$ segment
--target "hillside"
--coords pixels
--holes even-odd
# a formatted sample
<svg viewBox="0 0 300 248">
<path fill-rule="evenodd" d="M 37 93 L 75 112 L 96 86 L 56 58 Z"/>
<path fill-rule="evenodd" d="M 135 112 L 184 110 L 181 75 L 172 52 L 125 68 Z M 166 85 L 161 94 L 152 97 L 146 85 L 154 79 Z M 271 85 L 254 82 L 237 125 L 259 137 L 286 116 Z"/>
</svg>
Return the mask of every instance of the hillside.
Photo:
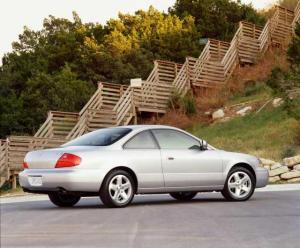
<svg viewBox="0 0 300 248">
<path fill-rule="evenodd" d="M 229 87 L 218 92 L 211 92 L 205 96 L 195 96 L 192 102 L 195 106 L 195 113 L 189 114 L 182 107 L 171 109 L 169 113 L 161 117 L 145 121 L 150 123 L 171 125 L 186 129 L 195 135 L 205 139 L 212 145 L 218 148 L 228 150 L 249 153 L 261 157 L 273 159 L 277 161 L 287 156 L 292 156 L 300 153 L 300 121 L 294 117 L 289 115 L 286 104 L 277 108 L 272 107 L 272 100 L 278 96 L 271 87 L 266 84 L 267 80 L 272 80 L 271 75 L 274 68 L 281 68 L 282 71 L 288 73 L 290 67 L 285 50 L 275 48 L 268 51 L 265 57 L 260 60 L 256 65 L 237 68 L 229 82 Z M 253 112 L 243 117 L 236 117 L 226 121 L 222 120 L 214 123 L 211 117 L 212 112 L 220 108 L 225 109 L 227 119 L 237 111 L 246 106 L 253 106 Z M 258 113 L 255 113 L 267 102 L 269 103 Z M 295 108 L 300 109 L 300 104 L 296 101 L 297 103 Z"/>
<path fill-rule="evenodd" d="M 292 156 L 300 153 L 300 127 L 299 122 L 294 118 L 290 117 L 282 107 L 270 110 L 265 110 L 257 114 L 253 113 L 243 117 L 238 117 L 224 123 L 217 123 L 209 125 L 196 124 L 187 129 L 197 136 L 205 139 L 209 143 L 218 148 L 233 151 L 249 153 L 260 157 L 269 158 L 278 161 L 285 157 Z"/>
</svg>

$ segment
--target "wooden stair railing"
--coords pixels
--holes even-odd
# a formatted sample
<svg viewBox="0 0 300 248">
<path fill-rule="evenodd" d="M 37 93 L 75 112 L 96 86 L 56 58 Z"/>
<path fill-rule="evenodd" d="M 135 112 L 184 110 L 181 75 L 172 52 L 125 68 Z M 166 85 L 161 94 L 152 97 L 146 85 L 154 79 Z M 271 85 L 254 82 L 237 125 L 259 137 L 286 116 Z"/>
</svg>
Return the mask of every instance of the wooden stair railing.
<svg viewBox="0 0 300 248">
<path fill-rule="evenodd" d="M 237 50 L 238 48 L 238 54 L 240 63 L 245 63 L 252 64 L 256 62 L 260 54 L 260 45 L 259 38 L 263 28 L 248 22 L 240 22 L 241 28 L 242 26 L 239 36 Z"/>
<path fill-rule="evenodd" d="M 34 136 L 34 137 L 47 138 L 60 138 L 64 139 L 67 135 L 73 128 L 76 124 L 78 120 L 78 113 L 70 112 L 49 111 L 47 119 L 44 123 L 39 129 Z"/>
<path fill-rule="evenodd" d="M 114 112 L 116 117 L 115 118 L 116 122 L 115 125 L 117 126 L 121 125 L 125 125 L 129 124 L 132 118 L 135 117 L 136 117 L 135 105 L 134 104 L 133 89 L 132 87 L 128 87 L 127 89 L 121 97 L 120 99 L 114 108 L 113 111 Z"/>
<path fill-rule="evenodd" d="M 71 139 L 75 138 L 89 131 L 89 123 L 93 117 L 93 114 L 95 114 L 95 119 L 99 119 L 102 111 L 102 116 L 106 119 L 105 115 L 110 115 L 106 113 L 111 112 L 114 107 L 117 103 L 119 101 L 120 97 L 127 88 L 128 86 L 118 84 L 110 83 L 99 83 L 97 90 L 88 102 L 83 108 L 79 114 L 80 115 L 79 120 L 73 129 L 69 133 L 66 138 Z M 98 126 L 100 127 L 98 128 L 105 127 L 107 123 L 105 122 Z"/>
<path fill-rule="evenodd" d="M 8 155 L 7 148 L 8 150 L 8 141 L 6 140 L 1 139 L 0 142 L 0 188 L 9 178 L 9 168 L 7 163 Z"/>
<path fill-rule="evenodd" d="M 280 6 L 276 6 L 275 14 L 273 16 L 270 20 L 271 22 L 271 29 L 270 27 L 271 39 L 272 43 L 277 44 L 281 44 L 291 37 L 293 31 L 293 27 L 292 24 L 294 20 L 294 12 Z"/>
<path fill-rule="evenodd" d="M 292 25 L 293 29 L 294 29 L 296 25 L 300 20 L 300 2 L 299 0 L 295 8 L 294 13 L 294 19 L 292 23 Z"/>
<path fill-rule="evenodd" d="M 73 128 L 68 134 L 66 137 L 67 140 L 75 138 L 81 135 L 86 132 L 87 111 L 90 108 L 94 108 L 96 109 L 101 108 L 102 104 L 102 94 L 103 84 L 101 83 L 99 83 L 96 91 L 89 100 L 79 113 L 79 119 L 75 126 Z"/>
<path fill-rule="evenodd" d="M 93 109 L 88 109 L 87 126 L 87 130 L 88 132 L 96 130 L 100 128 L 104 128 L 116 126 L 129 124 L 132 119 L 136 117 L 133 95 L 133 88 L 128 87 L 122 95 L 112 110 L 107 110 L 99 109 L 101 110 Z"/>
<path fill-rule="evenodd" d="M 141 87 L 134 89 L 134 99 L 135 105 L 138 111 L 142 112 L 163 113 L 167 112 L 168 102 L 173 88 L 172 84 L 176 76 L 183 66 L 180 64 L 168 61 L 156 60 L 154 63 L 154 67 L 152 71 L 146 81 L 143 81 Z"/>
<path fill-rule="evenodd" d="M 143 112 L 162 113 L 166 113 L 168 106 L 169 100 L 172 93 L 172 85 L 164 84 L 156 83 L 158 82 L 153 82 L 143 81 L 142 83 L 142 87 L 140 88 L 135 88 L 134 91 L 134 103 L 138 111 Z M 144 89 L 145 87 L 147 90 L 146 92 Z"/>
</svg>

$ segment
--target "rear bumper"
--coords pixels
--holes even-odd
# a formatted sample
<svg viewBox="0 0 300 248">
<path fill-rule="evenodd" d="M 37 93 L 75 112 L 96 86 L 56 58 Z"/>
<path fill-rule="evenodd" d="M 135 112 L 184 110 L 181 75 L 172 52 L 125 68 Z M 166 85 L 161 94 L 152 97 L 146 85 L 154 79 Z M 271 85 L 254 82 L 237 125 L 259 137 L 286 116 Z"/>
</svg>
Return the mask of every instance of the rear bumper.
<svg viewBox="0 0 300 248">
<path fill-rule="evenodd" d="M 267 169 L 260 167 L 259 166 L 256 170 L 256 188 L 259 188 L 264 187 L 268 184 L 269 178 L 269 173 Z"/>
<path fill-rule="evenodd" d="M 99 192 L 100 188 L 104 175 L 101 171 L 89 170 L 62 169 L 61 169 L 27 169 L 19 174 L 19 180 L 21 187 L 25 189 L 26 192 L 46 193 L 60 190 L 61 189 L 68 191 L 77 192 Z M 29 180 L 30 177 L 41 177 L 42 181 L 42 186 L 32 186 Z"/>
</svg>

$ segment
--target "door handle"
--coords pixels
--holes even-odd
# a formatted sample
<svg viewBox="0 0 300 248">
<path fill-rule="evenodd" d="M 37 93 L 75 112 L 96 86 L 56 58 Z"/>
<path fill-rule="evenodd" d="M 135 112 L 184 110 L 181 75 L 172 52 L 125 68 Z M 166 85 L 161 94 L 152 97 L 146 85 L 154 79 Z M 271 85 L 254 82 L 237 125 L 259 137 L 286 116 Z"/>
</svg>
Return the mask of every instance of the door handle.
<svg viewBox="0 0 300 248">
<path fill-rule="evenodd" d="M 174 157 L 168 157 L 168 160 L 174 160 Z"/>
</svg>

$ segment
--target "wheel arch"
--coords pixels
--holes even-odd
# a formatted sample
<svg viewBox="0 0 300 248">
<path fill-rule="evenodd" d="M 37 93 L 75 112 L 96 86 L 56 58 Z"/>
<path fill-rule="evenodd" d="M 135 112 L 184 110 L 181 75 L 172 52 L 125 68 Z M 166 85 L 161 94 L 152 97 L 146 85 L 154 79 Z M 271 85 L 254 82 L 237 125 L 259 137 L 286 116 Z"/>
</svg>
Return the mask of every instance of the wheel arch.
<svg viewBox="0 0 300 248">
<path fill-rule="evenodd" d="M 105 176 L 101 184 L 100 189 L 101 191 L 101 189 L 103 185 L 103 184 L 107 178 L 110 173 L 117 170 L 121 170 L 125 171 L 131 175 L 134 181 L 134 190 L 136 194 L 138 187 L 138 180 L 136 174 L 131 168 L 124 166 L 118 166 L 116 167 L 115 167 L 108 171 Z"/>
<path fill-rule="evenodd" d="M 235 163 L 234 166 L 233 164 L 227 174 L 229 174 L 230 171 L 235 168 L 240 167 L 247 169 L 251 172 L 255 180 L 255 184 L 256 183 L 256 179 L 257 180 L 255 171 L 251 165 L 247 163 L 243 162 L 237 162 L 239 163 Z"/>
</svg>

